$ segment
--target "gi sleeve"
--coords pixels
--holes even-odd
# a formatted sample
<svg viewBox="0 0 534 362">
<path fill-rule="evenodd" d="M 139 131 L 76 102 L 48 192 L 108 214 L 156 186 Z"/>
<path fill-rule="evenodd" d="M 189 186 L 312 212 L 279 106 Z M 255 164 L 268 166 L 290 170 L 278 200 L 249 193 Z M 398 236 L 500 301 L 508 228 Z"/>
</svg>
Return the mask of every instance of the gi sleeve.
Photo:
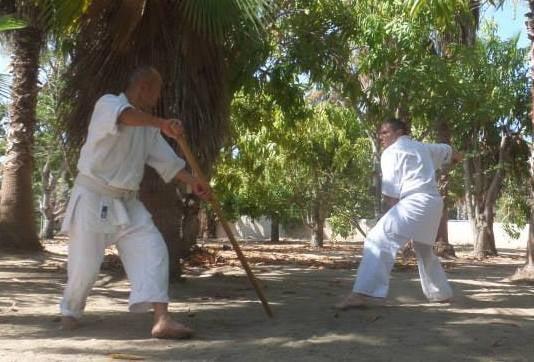
<svg viewBox="0 0 534 362">
<path fill-rule="evenodd" d="M 429 150 L 433 163 L 435 170 L 440 169 L 442 166 L 451 162 L 452 154 L 452 147 L 446 144 L 425 144 L 426 148 Z"/>
<path fill-rule="evenodd" d="M 108 135 L 115 135 L 118 131 L 118 119 L 121 113 L 128 108 L 134 108 L 125 98 L 110 94 L 108 94 L 103 96 L 96 102 L 90 124 L 90 129 L 95 141 L 99 140 Z"/>
<path fill-rule="evenodd" d="M 158 130 L 154 130 L 156 134 L 155 135 L 151 147 L 150 147 L 146 163 L 150 166 L 154 168 L 166 183 L 171 182 L 178 172 L 185 167 L 185 161 L 177 156 L 173 149 L 161 135 Z"/>
<path fill-rule="evenodd" d="M 381 157 L 382 188 L 382 194 L 394 198 L 399 199 L 400 197 L 401 185 L 400 174 L 397 162 L 397 154 L 394 152 L 388 152 L 388 150 L 385 150 Z"/>
</svg>

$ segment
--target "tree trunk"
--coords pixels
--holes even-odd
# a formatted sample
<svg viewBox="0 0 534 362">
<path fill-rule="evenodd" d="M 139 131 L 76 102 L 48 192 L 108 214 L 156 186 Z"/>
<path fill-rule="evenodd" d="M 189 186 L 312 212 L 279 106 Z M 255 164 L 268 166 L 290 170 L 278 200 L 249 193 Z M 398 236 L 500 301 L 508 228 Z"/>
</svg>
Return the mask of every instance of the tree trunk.
<svg viewBox="0 0 534 362">
<path fill-rule="evenodd" d="M 518 268 L 514 274 L 510 278 L 511 281 L 516 282 L 526 282 L 530 283 L 534 282 L 534 212 L 532 212 L 532 204 L 531 209 L 529 220 L 529 234 L 527 244 L 526 259 L 526 263 L 522 267 Z M 531 185 L 531 201 L 534 200 L 534 189 Z M 531 171 L 534 171 L 534 169 L 531 160 Z"/>
<path fill-rule="evenodd" d="M 202 236 L 203 242 L 207 242 L 209 238 L 217 238 L 217 221 L 215 215 L 211 209 L 204 208 L 201 213 L 201 222 Z"/>
<path fill-rule="evenodd" d="M 449 243 L 448 238 L 448 208 L 446 205 L 444 199 L 444 204 L 442 217 L 441 217 L 434 249 L 436 255 L 447 258 L 456 258 L 454 247 Z"/>
<path fill-rule="evenodd" d="M 483 213 L 479 214 L 477 221 L 477 232 L 475 241 L 474 246 L 474 256 L 478 258 L 484 258 L 488 256 L 497 256 L 497 251 L 495 246 L 495 242 L 493 230 L 493 208 L 487 207 Z"/>
<path fill-rule="evenodd" d="M 443 200 L 443 208 L 437 235 L 436 237 L 434 249 L 436 254 L 442 257 L 451 258 L 456 256 L 454 248 L 449 242 L 448 237 L 448 190 L 449 176 L 447 170 L 438 171 L 439 176 L 438 181 L 438 187 Z M 438 142 L 445 143 L 450 145 L 451 139 L 450 129 L 446 119 L 441 119 L 437 127 L 438 133 Z"/>
<path fill-rule="evenodd" d="M 32 153 L 37 95 L 38 91 L 37 82 L 40 52 L 43 42 L 43 33 L 32 26 L 13 32 L 13 54 L 11 60 L 13 79 L 11 94 L 11 103 L 9 107 L 9 128 L 7 134 L 7 144 L 1 189 L 0 216 L 0 247 L 28 251 L 40 250 L 41 246 L 38 239 L 34 213 L 34 205 L 32 185 L 32 170 L 33 164 Z"/>
<path fill-rule="evenodd" d="M 320 201 L 318 200 L 314 202 L 312 213 L 313 211 L 313 222 L 311 244 L 312 247 L 316 247 L 318 248 L 323 247 L 324 241 L 324 227 L 325 219 L 322 211 L 322 207 Z"/>
<path fill-rule="evenodd" d="M 277 214 L 273 214 L 271 217 L 271 243 L 277 243 L 279 242 L 280 228 L 279 218 Z"/>
<path fill-rule="evenodd" d="M 200 209 L 199 201 L 196 197 L 188 196 L 186 199 L 183 209 L 184 215 L 182 223 L 182 241 L 179 245 L 178 252 L 178 257 L 183 259 L 190 255 L 192 247 L 196 244 L 200 231 L 199 213 Z"/>
<path fill-rule="evenodd" d="M 42 220 L 42 226 L 40 235 L 42 239 L 51 239 L 54 235 L 56 214 L 55 214 L 56 204 L 54 194 L 57 183 L 57 178 L 52 173 L 50 169 L 50 160 L 48 157 L 42 172 L 42 198 L 40 204 L 40 208 Z"/>
<path fill-rule="evenodd" d="M 507 134 L 503 133 L 501 140 L 499 151 L 499 157 L 497 166 L 497 170 L 494 175 L 489 187 L 483 196 L 483 212 L 478 215 L 477 222 L 477 235 L 474 247 L 474 253 L 476 257 L 481 258 L 488 256 L 498 255 L 497 254 L 493 229 L 494 213 L 494 209 L 497 198 L 501 189 L 505 174 L 505 164 L 509 156 L 510 142 L 510 138 Z"/>
<path fill-rule="evenodd" d="M 154 169 L 145 166 L 145 173 L 140 190 L 140 198 L 151 214 L 155 224 L 162 235 L 167 245 L 169 254 L 169 273 L 170 280 L 175 280 L 180 277 L 181 271 L 179 261 L 179 245 L 181 241 L 180 234 L 180 228 L 183 212 L 179 202 L 176 189 L 176 185 L 172 183 L 166 184 L 161 179 Z"/>
<path fill-rule="evenodd" d="M 468 220 L 470 224 L 473 241 L 476 237 L 475 214 L 475 200 L 472 188 L 473 184 L 472 167 L 472 163 L 470 159 L 465 158 L 463 162 L 464 174 L 465 205 Z"/>
</svg>

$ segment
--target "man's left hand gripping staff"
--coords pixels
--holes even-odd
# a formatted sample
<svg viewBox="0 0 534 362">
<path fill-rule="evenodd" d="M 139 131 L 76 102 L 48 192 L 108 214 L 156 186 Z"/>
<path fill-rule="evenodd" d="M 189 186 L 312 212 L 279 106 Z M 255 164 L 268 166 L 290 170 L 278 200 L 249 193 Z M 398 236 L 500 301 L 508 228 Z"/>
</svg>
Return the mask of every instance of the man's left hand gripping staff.
<svg viewBox="0 0 534 362">
<path fill-rule="evenodd" d="M 191 185 L 193 193 L 197 196 L 203 200 L 207 201 L 211 200 L 212 196 L 211 188 L 208 184 L 197 178 L 195 178 L 195 180 Z"/>
<path fill-rule="evenodd" d="M 172 138 L 176 140 L 180 137 L 183 136 L 184 132 L 183 126 L 181 120 L 177 119 L 162 119 L 161 121 L 160 128 L 163 133 L 164 134 L 168 137 Z"/>
</svg>

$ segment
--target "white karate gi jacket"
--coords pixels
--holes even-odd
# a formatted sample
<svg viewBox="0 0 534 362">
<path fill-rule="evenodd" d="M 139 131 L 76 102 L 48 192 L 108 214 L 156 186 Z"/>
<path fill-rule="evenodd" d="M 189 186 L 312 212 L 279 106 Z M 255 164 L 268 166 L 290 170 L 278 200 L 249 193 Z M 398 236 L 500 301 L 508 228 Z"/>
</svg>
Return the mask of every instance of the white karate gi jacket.
<svg viewBox="0 0 534 362">
<path fill-rule="evenodd" d="M 97 101 L 90 121 L 87 139 L 82 148 L 77 166 L 79 173 L 115 188 L 125 190 L 137 191 L 143 177 L 145 164 L 154 168 L 165 182 L 170 182 L 185 165 L 185 161 L 179 158 L 170 146 L 161 135 L 159 129 L 151 127 L 137 127 L 121 125 L 117 120 L 122 111 L 128 108 L 134 108 L 128 101 L 124 93 L 118 95 L 106 94 Z M 129 215 L 130 201 L 102 196 L 99 200 L 93 200 L 94 206 L 93 217 L 84 220 L 88 229 L 94 228 L 97 224 L 100 231 L 112 233 L 116 232 L 118 227 L 128 225 L 130 221 Z M 69 234 L 73 214 L 79 199 L 85 190 L 79 187 L 74 187 L 62 226 L 62 233 Z"/>
<path fill-rule="evenodd" d="M 385 214 L 374 229 L 374 233 L 383 232 L 389 236 L 429 244 L 434 244 L 443 208 L 443 202 L 438 190 L 435 178 L 435 171 L 451 161 L 452 149 L 448 144 L 427 144 L 415 141 L 408 136 L 401 136 L 391 145 L 385 149 L 381 157 L 382 183 L 382 193 L 387 196 L 398 199 L 398 203 Z M 373 232 L 368 236 L 373 238 Z"/>
</svg>

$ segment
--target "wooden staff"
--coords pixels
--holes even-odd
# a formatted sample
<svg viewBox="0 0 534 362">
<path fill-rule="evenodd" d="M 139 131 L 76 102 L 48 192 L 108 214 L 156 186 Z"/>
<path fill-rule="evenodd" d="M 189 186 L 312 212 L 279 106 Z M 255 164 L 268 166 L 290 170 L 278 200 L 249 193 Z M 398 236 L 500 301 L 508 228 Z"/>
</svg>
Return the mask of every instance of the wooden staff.
<svg viewBox="0 0 534 362">
<path fill-rule="evenodd" d="M 212 207 L 228 237 L 244 269 L 260 300 L 267 315 L 271 318 L 273 317 L 272 311 L 265 297 L 257 280 L 251 270 L 247 261 L 238 244 L 228 223 L 224 218 L 220 204 L 213 193 L 209 201 Z M 207 184 L 207 180 L 197 162 L 195 157 L 191 151 L 186 140 L 182 135 L 176 139 L 187 161 L 198 178 Z"/>
</svg>

